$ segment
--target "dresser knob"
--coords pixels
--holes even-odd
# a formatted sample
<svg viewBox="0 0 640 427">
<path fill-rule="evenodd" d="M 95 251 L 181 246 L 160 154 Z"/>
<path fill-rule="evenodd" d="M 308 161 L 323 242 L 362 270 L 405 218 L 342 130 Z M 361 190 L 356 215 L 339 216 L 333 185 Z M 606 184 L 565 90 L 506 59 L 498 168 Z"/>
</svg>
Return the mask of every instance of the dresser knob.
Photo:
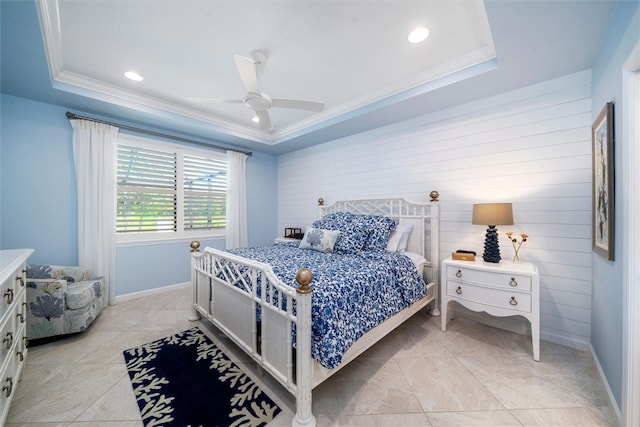
<svg viewBox="0 0 640 427">
<path fill-rule="evenodd" d="M 456 294 L 460 295 L 462 294 L 462 290 L 460 286 L 456 289 Z"/>
<path fill-rule="evenodd" d="M 462 277 L 462 273 L 461 270 L 458 270 L 455 275 L 456 275 L 457 278 L 461 278 Z"/>
<path fill-rule="evenodd" d="M 4 339 L 3 340 L 4 345 L 5 343 L 5 348 L 10 349 L 13 343 L 13 336 L 12 332 L 7 332 Z"/>
<path fill-rule="evenodd" d="M 516 297 L 512 296 L 510 302 L 509 300 L 510 305 L 514 306 L 518 305 L 518 302 L 516 301 Z"/>
<path fill-rule="evenodd" d="M 12 391 L 13 385 L 13 379 L 12 377 L 8 377 L 5 381 L 6 385 L 2 387 L 2 391 L 5 393 L 5 397 L 10 397 Z"/>
<path fill-rule="evenodd" d="M 13 302 L 14 294 L 13 289 L 10 288 L 5 291 L 4 296 L 7 304 L 11 304 Z"/>
<path fill-rule="evenodd" d="M 509 284 L 509 285 L 513 287 L 517 287 L 518 285 L 518 284 L 515 278 L 513 277 L 511 277 Z"/>
</svg>

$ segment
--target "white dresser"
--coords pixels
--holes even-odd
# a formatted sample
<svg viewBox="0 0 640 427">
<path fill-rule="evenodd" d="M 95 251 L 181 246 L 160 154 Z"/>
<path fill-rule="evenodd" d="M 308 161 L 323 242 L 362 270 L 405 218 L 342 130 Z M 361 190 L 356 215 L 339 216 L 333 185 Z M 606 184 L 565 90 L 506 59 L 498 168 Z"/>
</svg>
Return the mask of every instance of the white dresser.
<svg viewBox="0 0 640 427">
<path fill-rule="evenodd" d="M 537 268 L 534 264 L 523 262 L 515 263 L 503 260 L 499 263 L 489 263 L 481 260 L 473 261 L 457 261 L 449 258 L 442 263 L 442 282 L 441 303 L 442 307 L 441 330 L 446 331 L 449 310 L 448 303 L 453 300 L 473 311 L 482 311 L 495 316 L 510 316 L 519 315 L 528 319 L 531 325 L 532 344 L 534 360 L 540 361 L 539 340 L 540 317 L 539 312 L 540 297 L 539 292 L 539 276 Z"/>
<path fill-rule="evenodd" d="M 29 256 L 33 253 L 33 249 L 17 249 L 13 250 L 0 250 L 0 340 L 3 340 L 0 344 L 0 426 L 4 425 L 8 414 L 10 405 L 15 393 L 17 383 L 21 376 L 27 352 L 26 325 L 26 263 Z"/>
</svg>

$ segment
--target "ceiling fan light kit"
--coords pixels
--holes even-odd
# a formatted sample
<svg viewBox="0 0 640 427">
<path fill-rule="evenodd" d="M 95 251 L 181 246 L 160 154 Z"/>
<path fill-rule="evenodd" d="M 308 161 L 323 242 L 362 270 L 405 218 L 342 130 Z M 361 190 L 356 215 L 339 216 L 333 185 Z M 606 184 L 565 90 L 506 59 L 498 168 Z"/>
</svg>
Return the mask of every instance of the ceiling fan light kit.
<svg viewBox="0 0 640 427">
<path fill-rule="evenodd" d="M 266 95 L 262 94 L 249 93 L 243 100 L 244 104 L 255 111 L 265 111 L 272 107 L 272 103 L 270 98 Z"/>
<path fill-rule="evenodd" d="M 255 112 L 252 121 L 257 122 L 262 130 L 272 130 L 272 125 L 268 111 L 271 107 L 297 109 L 316 112 L 320 112 L 324 110 L 324 104 L 319 102 L 291 99 L 273 99 L 261 91 L 259 80 L 259 74 L 265 65 L 266 59 L 266 55 L 259 51 L 252 51 L 250 54 L 251 58 L 235 55 L 234 59 L 241 79 L 245 88 L 247 91 L 247 95 L 241 99 L 231 99 L 197 98 L 192 97 L 186 98 L 192 102 L 211 102 L 234 103 L 242 103 Z"/>
</svg>

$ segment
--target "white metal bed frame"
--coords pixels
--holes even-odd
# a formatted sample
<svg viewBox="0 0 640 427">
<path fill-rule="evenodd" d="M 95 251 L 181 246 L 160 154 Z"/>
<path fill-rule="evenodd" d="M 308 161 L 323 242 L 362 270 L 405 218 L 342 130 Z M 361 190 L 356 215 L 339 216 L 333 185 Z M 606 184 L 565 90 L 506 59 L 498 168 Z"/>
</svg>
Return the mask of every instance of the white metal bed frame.
<svg viewBox="0 0 640 427">
<path fill-rule="evenodd" d="M 321 383 L 358 356 L 410 317 L 433 302 L 432 315 L 438 316 L 439 226 L 438 192 L 431 191 L 431 201 L 426 203 L 413 203 L 400 198 L 386 199 L 341 201 L 329 206 L 324 206 L 324 201 L 319 198 L 320 215 L 340 211 L 364 214 L 390 216 L 400 223 L 414 225 L 406 250 L 423 255 L 427 260 L 424 274 L 429 290 L 428 295 L 371 330 L 352 345 L 344 355 L 341 364 L 332 370 L 323 367 L 311 357 L 311 324 L 312 272 L 302 268 L 295 277 L 300 287 L 296 289 L 283 283 L 273 272 L 271 266 L 216 249 L 206 248 L 200 253 L 198 241 L 191 242 L 191 280 L 193 292 L 192 312 L 188 319 L 194 321 L 203 316 L 222 331 L 296 397 L 296 413 L 291 424 L 295 426 L 315 426 L 316 422 L 312 412 L 312 389 Z M 296 324 L 297 349 L 293 350 L 292 331 Z M 257 325 L 256 316 L 259 305 L 261 309 L 261 328 Z M 283 296 L 276 302 L 264 296 L 276 294 Z M 293 313 L 294 300 L 297 312 Z"/>
</svg>

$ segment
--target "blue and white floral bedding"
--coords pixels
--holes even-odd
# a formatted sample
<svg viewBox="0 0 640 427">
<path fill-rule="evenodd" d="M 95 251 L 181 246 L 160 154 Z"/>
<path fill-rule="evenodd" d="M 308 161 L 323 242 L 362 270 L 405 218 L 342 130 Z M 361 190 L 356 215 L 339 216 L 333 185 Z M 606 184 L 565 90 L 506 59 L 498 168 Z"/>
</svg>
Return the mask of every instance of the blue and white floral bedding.
<svg viewBox="0 0 640 427">
<path fill-rule="evenodd" d="M 298 248 L 298 241 L 271 246 L 235 249 L 228 251 L 240 256 L 270 264 L 275 274 L 285 283 L 296 288 L 295 275 L 300 268 L 309 268 L 313 273 L 312 292 L 312 355 L 323 367 L 334 368 L 340 364 L 343 355 L 354 342 L 371 329 L 428 294 L 426 285 L 412 261 L 401 253 L 378 250 L 364 250 L 345 253 L 328 253 Z"/>
</svg>

